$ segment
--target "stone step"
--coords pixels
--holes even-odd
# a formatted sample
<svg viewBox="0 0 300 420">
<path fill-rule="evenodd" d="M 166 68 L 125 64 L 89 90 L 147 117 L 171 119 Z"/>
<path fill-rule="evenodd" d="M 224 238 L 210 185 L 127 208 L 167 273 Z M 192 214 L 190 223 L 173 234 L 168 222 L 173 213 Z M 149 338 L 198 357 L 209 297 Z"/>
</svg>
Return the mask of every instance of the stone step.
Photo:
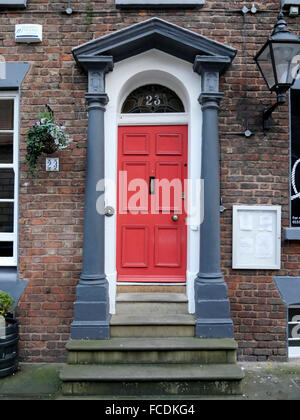
<svg viewBox="0 0 300 420">
<path fill-rule="evenodd" d="M 189 298 L 183 293 L 118 293 L 116 299 L 117 302 L 164 302 L 183 303 L 187 303 Z"/>
<path fill-rule="evenodd" d="M 111 338 L 122 337 L 195 337 L 195 319 L 193 315 L 185 314 L 178 314 L 172 315 L 164 314 L 163 316 L 159 315 L 152 315 L 146 314 L 142 315 L 113 315 L 111 318 Z"/>
<path fill-rule="evenodd" d="M 188 305 L 185 303 L 165 303 L 143 302 L 145 303 L 139 302 L 133 303 L 123 302 L 119 302 L 116 306 L 116 315 L 134 315 L 160 313 L 162 316 L 167 315 L 171 315 L 184 314 L 188 315 Z"/>
<path fill-rule="evenodd" d="M 160 314 L 188 314 L 188 300 L 185 294 L 181 293 L 121 293 L 117 295 L 116 302 L 116 312 L 118 315 L 122 314 L 126 315 L 151 314 L 159 313 Z"/>
<path fill-rule="evenodd" d="M 120 364 L 147 363 L 183 363 L 218 364 L 235 363 L 236 359 L 237 343 L 232 339 L 200 339 L 192 337 L 180 337 L 178 338 L 113 338 L 109 340 L 72 340 L 67 343 L 68 359 L 68 364 L 112 364 L 116 363 Z"/>
<path fill-rule="evenodd" d="M 152 285 L 143 285 L 139 284 L 127 285 L 118 284 L 117 287 L 117 292 L 120 293 L 127 293 L 127 292 L 131 293 L 135 292 L 142 293 L 176 293 L 185 293 L 186 291 L 186 286 L 170 285 L 162 285 L 158 284 Z"/>
<path fill-rule="evenodd" d="M 128 364 L 124 365 L 116 364 L 110 365 L 66 365 L 60 375 L 62 382 L 62 389 L 63 395 L 81 396 L 82 395 L 111 395 L 126 396 L 130 395 L 134 396 L 141 395 L 229 395 L 242 394 L 241 383 L 244 376 L 243 372 L 239 366 L 235 364 L 213 364 L 209 365 L 189 364 L 162 364 L 158 365 L 146 364 Z"/>
<path fill-rule="evenodd" d="M 139 316 L 131 315 L 112 315 L 111 320 L 111 326 L 118 325 L 125 325 L 129 326 L 134 325 L 148 326 L 155 325 L 195 325 L 195 319 L 193 315 L 187 314 L 175 314 L 173 315 L 162 316 L 158 315 L 150 315 L 152 316 L 144 315 Z"/>
</svg>

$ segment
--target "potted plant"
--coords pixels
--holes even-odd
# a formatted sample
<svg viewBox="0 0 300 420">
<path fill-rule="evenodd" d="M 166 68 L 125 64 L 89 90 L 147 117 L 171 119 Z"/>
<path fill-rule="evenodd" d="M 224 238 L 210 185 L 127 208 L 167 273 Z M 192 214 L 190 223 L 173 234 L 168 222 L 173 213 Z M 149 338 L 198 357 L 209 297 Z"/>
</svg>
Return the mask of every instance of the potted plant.
<svg viewBox="0 0 300 420">
<path fill-rule="evenodd" d="M 15 302 L 9 294 L 2 291 L 0 291 L 0 377 L 7 376 L 15 372 L 18 368 L 18 343 L 19 339 L 18 328 L 18 324 L 17 320 L 13 317 L 13 311 Z"/>
<path fill-rule="evenodd" d="M 36 177 L 36 167 L 39 156 L 43 154 L 49 155 L 59 150 L 65 149 L 71 141 L 71 140 L 66 132 L 66 127 L 58 124 L 54 120 L 54 115 L 52 110 L 48 106 L 47 111 L 39 114 L 39 118 L 31 128 L 27 131 L 26 138 L 27 148 L 26 161 L 33 176 Z"/>
</svg>

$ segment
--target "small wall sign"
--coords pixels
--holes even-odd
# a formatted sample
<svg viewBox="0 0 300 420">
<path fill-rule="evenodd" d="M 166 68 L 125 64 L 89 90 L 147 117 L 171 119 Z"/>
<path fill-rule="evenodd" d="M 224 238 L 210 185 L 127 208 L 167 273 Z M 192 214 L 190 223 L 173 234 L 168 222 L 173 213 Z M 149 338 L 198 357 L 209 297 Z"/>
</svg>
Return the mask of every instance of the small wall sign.
<svg viewBox="0 0 300 420">
<path fill-rule="evenodd" d="M 19 24 L 15 25 L 15 40 L 16 42 L 25 43 L 37 43 L 42 42 L 43 38 L 43 26 L 39 24 Z"/>
<path fill-rule="evenodd" d="M 233 207 L 233 239 L 232 262 L 232 268 L 237 269 L 280 269 L 281 255 L 281 206 L 243 206 L 237 205 Z"/>
<path fill-rule="evenodd" d="M 46 158 L 46 171 L 53 172 L 58 172 L 59 170 L 59 158 Z"/>
</svg>

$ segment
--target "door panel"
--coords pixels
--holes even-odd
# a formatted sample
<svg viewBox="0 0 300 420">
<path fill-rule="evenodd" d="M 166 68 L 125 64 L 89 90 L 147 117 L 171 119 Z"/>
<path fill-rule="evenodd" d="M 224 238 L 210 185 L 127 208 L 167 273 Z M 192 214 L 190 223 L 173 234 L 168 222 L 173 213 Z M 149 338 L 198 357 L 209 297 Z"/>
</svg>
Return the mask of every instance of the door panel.
<svg viewBox="0 0 300 420">
<path fill-rule="evenodd" d="M 181 238 L 182 232 L 181 227 L 173 226 L 155 226 L 155 267 L 181 267 Z"/>
<path fill-rule="evenodd" d="M 175 134 L 157 134 L 156 137 L 156 154 L 159 155 L 182 155 L 183 151 L 183 135 L 179 133 Z"/>
<path fill-rule="evenodd" d="M 182 196 L 183 192 L 182 171 L 182 163 L 178 161 L 172 162 L 156 162 L 156 173 L 157 185 L 155 197 L 156 197 L 156 204 L 155 209 L 160 210 L 164 212 L 168 212 L 171 210 L 177 212 L 181 212 L 183 204 Z"/>
<path fill-rule="evenodd" d="M 122 226 L 122 267 L 148 267 L 148 243 L 149 239 L 148 234 L 148 230 L 147 226 L 137 225 L 136 226 L 132 225 L 133 226 Z M 135 244 L 135 246 L 131 245 Z"/>
<path fill-rule="evenodd" d="M 146 133 L 135 133 L 137 134 L 131 133 L 127 133 L 123 135 L 123 154 L 126 155 L 148 155 L 149 153 L 149 135 Z"/>
<path fill-rule="evenodd" d="M 184 181 L 187 177 L 187 156 L 188 126 L 150 126 L 126 127 L 119 127 L 118 160 L 118 195 L 119 199 L 117 213 L 117 261 L 118 281 L 149 282 L 185 282 L 186 274 L 186 257 L 187 235 L 185 220 L 186 215 L 185 208 Z M 178 215 L 178 221 L 171 219 L 174 214 Z"/>
<path fill-rule="evenodd" d="M 125 161 L 122 166 L 122 170 L 125 178 L 123 184 L 128 186 L 119 192 L 122 196 L 121 206 L 122 212 L 126 211 L 128 209 L 129 212 L 136 212 L 141 211 L 148 212 L 148 196 L 143 191 L 139 192 L 139 185 L 143 180 L 146 184 L 148 182 L 149 166 L 149 162 L 136 161 L 138 162 L 130 161 Z"/>
</svg>

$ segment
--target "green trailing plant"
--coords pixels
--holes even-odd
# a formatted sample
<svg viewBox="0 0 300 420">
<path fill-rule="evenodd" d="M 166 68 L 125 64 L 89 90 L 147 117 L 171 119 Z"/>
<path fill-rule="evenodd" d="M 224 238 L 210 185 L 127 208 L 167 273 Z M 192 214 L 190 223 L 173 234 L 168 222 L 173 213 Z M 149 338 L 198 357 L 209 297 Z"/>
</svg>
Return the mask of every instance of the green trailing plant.
<svg viewBox="0 0 300 420">
<path fill-rule="evenodd" d="M 36 178 L 36 167 L 39 157 L 43 154 L 51 154 L 59 150 L 65 149 L 71 141 L 71 140 L 66 132 L 66 126 L 55 124 L 53 112 L 48 108 L 48 110 L 39 113 L 39 118 L 31 128 L 27 131 L 26 136 L 27 149 L 26 160 L 28 166 L 32 175 Z"/>
<path fill-rule="evenodd" d="M 89 4 L 86 8 L 86 28 L 88 32 L 90 28 L 91 23 L 92 25 L 93 15 L 93 7 L 90 5 Z"/>
<path fill-rule="evenodd" d="M 14 306 L 15 302 L 9 294 L 5 292 L 0 290 L 0 317 L 5 317 L 10 313 L 13 311 Z"/>
</svg>

